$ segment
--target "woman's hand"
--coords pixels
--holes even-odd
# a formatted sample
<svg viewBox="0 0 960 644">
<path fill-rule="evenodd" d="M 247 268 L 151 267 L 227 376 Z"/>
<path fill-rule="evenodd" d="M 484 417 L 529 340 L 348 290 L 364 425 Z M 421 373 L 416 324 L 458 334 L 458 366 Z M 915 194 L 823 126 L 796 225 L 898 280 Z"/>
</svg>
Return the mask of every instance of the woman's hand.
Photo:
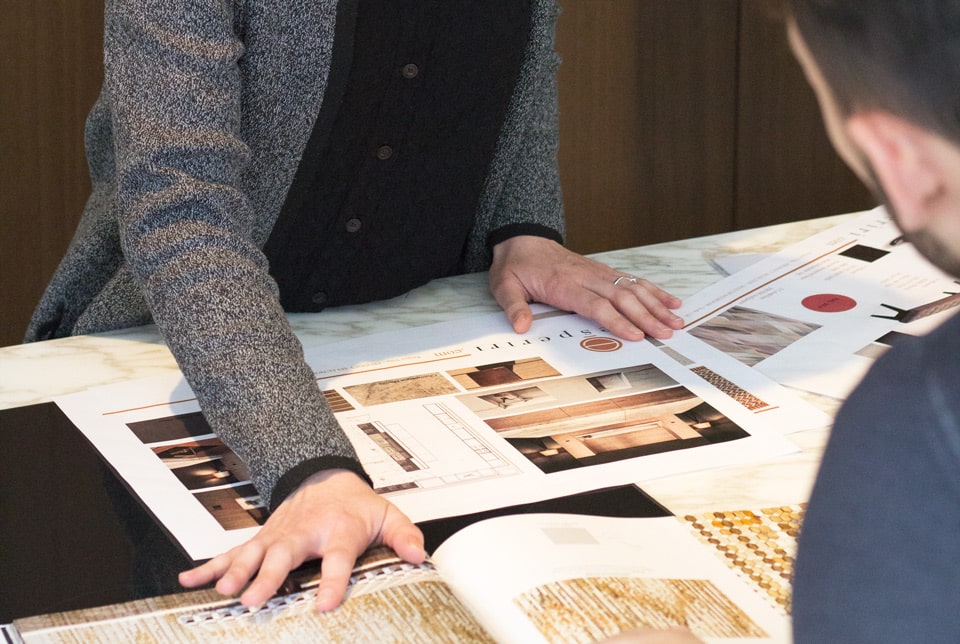
<svg viewBox="0 0 960 644">
<path fill-rule="evenodd" d="M 670 310 L 681 306 L 681 301 L 646 280 L 627 275 L 569 250 L 549 239 L 532 236 L 517 236 L 496 244 L 490 272 L 490 290 L 517 333 L 527 332 L 533 322 L 529 302 L 539 302 L 588 317 L 623 339 L 640 340 L 647 335 L 660 339 L 669 338 L 675 330 L 682 328 L 684 322 Z"/>
<path fill-rule="evenodd" d="M 256 535 L 248 541 L 180 575 L 180 583 L 188 588 L 216 582 L 216 590 L 225 595 L 235 595 L 253 578 L 239 599 L 245 606 L 260 606 L 275 594 L 292 570 L 308 559 L 321 558 L 321 579 L 317 589 L 316 608 L 321 611 L 331 610 L 342 603 L 356 558 L 372 545 L 387 545 L 408 562 L 418 564 L 425 559 L 423 536 L 419 529 L 393 505 L 378 495 L 357 475 L 347 470 L 327 470 L 308 477 L 298 489 L 279 505 Z"/>
</svg>

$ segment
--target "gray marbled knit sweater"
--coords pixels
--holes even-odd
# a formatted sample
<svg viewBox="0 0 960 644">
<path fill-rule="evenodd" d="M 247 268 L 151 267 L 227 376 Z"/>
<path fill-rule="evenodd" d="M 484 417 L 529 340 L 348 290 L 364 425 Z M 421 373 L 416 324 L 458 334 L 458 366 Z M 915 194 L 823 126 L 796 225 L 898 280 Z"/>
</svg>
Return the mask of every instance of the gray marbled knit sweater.
<svg viewBox="0 0 960 644">
<path fill-rule="evenodd" d="M 86 143 L 93 190 L 73 240 L 36 311 L 26 341 L 97 332 L 155 322 L 195 392 L 206 417 L 218 435 L 249 464 L 257 490 L 274 505 L 273 490 L 281 474 L 317 456 L 356 458 L 353 450 L 322 397 L 282 309 L 261 250 L 282 207 L 323 98 L 332 50 L 337 0 L 107 0 L 105 24 L 105 82 L 87 121 Z M 537 223 L 562 232 L 562 212 L 556 158 L 557 137 L 555 27 L 557 0 L 533 0 L 533 31 L 467 248 L 466 269 L 483 271 L 489 266 L 488 233 L 511 223 Z"/>
</svg>

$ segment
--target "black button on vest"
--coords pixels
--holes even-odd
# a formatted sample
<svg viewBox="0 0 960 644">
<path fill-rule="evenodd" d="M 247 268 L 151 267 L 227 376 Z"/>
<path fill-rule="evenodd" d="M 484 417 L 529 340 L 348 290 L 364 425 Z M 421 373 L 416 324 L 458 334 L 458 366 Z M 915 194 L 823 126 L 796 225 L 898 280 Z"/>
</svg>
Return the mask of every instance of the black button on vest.
<svg viewBox="0 0 960 644">
<path fill-rule="evenodd" d="M 322 106 L 290 192 L 264 250 L 286 311 L 305 311 L 392 297 L 436 278 L 461 272 L 461 257 L 520 70 L 531 29 L 531 0 L 340 0 L 332 64 Z"/>
</svg>

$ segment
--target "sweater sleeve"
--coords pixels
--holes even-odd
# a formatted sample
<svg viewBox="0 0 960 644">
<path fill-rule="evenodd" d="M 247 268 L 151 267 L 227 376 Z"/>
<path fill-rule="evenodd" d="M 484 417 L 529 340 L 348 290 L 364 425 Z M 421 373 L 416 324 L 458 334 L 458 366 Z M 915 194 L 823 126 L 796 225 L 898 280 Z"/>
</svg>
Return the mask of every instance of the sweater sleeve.
<svg viewBox="0 0 960 644">
<path fill-rule="evenodd" d="M 564 221 L 557 154 L 559 142 L 557 75 L 560 59 L 555 50 L 555 33 L 559 7 L 555 0 L 536 0 L 532 18 L 531 33 L 521 71 L 481 203 L 476 228 L 478 232 L 468 262 L 468 269 L 485 271 L 491 259 L 493 245 L 513 236 L 531 234 L 563 242 Z"/>
<path fill-rule="evenodd" d="M 258 491 L 274 505 L 273 490 L 282 475 L 305 462 L 323 458 L 356 463 L 354 450 L 326 404 L 281 307 L 265 259 L 254 240 L 254 216 L 249 198 L 241 191 L 241 176 L 250 159 L 250 150 L 242 138 L 243 100 L 239 62 L 245 51 L 229 2 L 214 0 L 110 0 L 105 15 L 105 90 L 113 115 L 117 187 L 114 207 L 125 259 L 165 340 L 191 386 L 212 429 L 247 463 Z"/>
</svg>

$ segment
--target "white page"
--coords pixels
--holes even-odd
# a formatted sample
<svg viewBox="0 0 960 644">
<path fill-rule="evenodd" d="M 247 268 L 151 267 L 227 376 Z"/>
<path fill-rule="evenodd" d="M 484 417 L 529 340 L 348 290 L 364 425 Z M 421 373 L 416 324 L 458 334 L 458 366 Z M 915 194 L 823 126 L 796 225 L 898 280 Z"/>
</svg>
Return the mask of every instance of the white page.
<svg viewBox="0 0 960 644">
<path fill-rule="evenodd" d="M 704 641 L 789 642 L 789 619 L 779 614 L 733 574 L 710 549 L 697 542 L 676 518 L 616 518 L 558 514 L 530 514 L 499 517 L 474 524 L 453 535 L 439 547 L 432 558 L 451 588 L 500 642 L 564 641 L 589 641 L 643 624 L 659 628 L 684 622 Z M 593 578 L 589 586 L 572 580 Z M 530 619 L 542 622 L 536 628 Z"/>
<path fill-rule="evenodd" d="M 467 513 L 690 471 L 759 460 L 796 450 L 780 433 L 828 425 L 829 418 L 756 372 L 694 340 L 683 345 L 684 356 L 652 342 L 623 343 L 587 319 L 542 308 L 532 332 L 517 336 L 499 314 L 326 345 L 307 352 L 307 358 L 376 488 L 416 522 Z M 209 432 L 190 389 L 180 376 L 170 375 L 101 387 L 56 401 L 195 560 L 211 557 L 251 537 L 264 517 L 263 505 L 233 455 Z"/>
<path fill-rule="evenodd" d="M 767 258 L 770 254 L 752 253 L 738 253 L 729 255 L 719 256 L 711 259 L 710 264 L 724 275 L 728 276 L 738 272 L 754 264 Z"/>
<path fill-rule="evenodd" d="M 687 322 L 686 332 L 735 357 L 782 384 L 841 399 L 845 398 L 875 360 L 900 334 L 921 336 L 952 315 L 959 301 L 944 301 L 960 288 L 955 280 L 927 262 L 909 243 L 899 243 L 900 233 L 883 209 L 875 209 L 853 218 L 756 263 L 686 299 L 680 313 Z M 920 318 L 911 322 L 894 320 L 898 310 L 920 312 Z M 945 302 L 944 311 L 923 317 L 924 306 L 939 301 Z M 682 346 L 687 337 L 681 334 L 666 344 Z"/>
</svg>

